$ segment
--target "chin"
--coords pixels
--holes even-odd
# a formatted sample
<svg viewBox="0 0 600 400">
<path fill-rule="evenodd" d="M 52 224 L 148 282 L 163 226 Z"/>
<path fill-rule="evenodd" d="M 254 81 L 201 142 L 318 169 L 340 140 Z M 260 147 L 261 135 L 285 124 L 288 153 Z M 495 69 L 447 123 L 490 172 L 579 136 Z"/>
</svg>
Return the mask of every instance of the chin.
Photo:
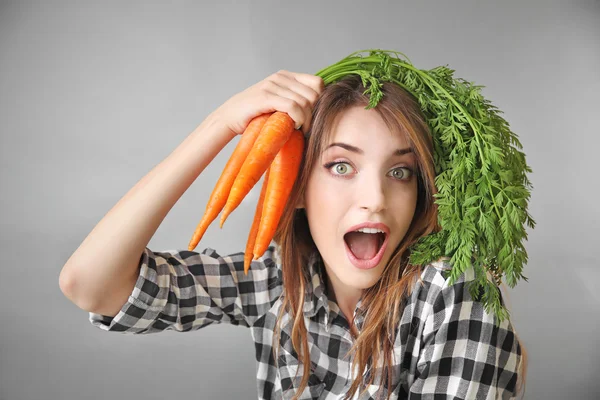
<svg viewBox="0 0 600 400">
<path fill-rule="evenodd" d="M 370 280 L 362 280 L 354 285 L 351 285 L 357 289 L 364 290 L 368 289 L 375 285 L 379 280 L 381 276 L 379 274 L 376 279 Z"/>
<path fill-rule="evenodd" d="M 384 267 L 387 262 L 386 260 L 382 260 L 381 264 L 374 268 L 370 270 L 362 270 L 358 269 L 348 261 L 347 267 L 353 272 L 350 274 L 345 274 L 345 280 L 342 280 L 346 285 L 354 288 L 363 290 L 371 287 L 377 283 L 381 277 Z"/>
</svg>

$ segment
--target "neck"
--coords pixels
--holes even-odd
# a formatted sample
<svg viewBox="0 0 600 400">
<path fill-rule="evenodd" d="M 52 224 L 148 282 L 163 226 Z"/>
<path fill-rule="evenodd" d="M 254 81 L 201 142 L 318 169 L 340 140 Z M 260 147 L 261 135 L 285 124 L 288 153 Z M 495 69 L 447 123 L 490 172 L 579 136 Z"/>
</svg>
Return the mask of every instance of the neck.
<svg viewBox="0 0 600 400">
<path fill-rule="evenodd" d="M 339 282 L 335 282 L 327 276 L 326 279 L 327 292 L 328 298 L 336 302 L 342 313 L 351 326 L 356 307 L 363 293 L 363 289 L 354 289 L 342 288 L 342 286 Z"/>
</svg>

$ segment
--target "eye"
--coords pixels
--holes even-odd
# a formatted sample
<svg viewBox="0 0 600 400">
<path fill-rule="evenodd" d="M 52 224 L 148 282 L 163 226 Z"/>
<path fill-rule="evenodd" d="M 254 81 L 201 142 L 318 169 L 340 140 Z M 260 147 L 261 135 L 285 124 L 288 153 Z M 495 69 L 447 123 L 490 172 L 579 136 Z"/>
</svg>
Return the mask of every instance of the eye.
<svg viewBox="0 0 600 400">
<path fill-rule="evenodd" d="M 331 170 L 332 166 L 333 168 L 334 175 L 346 175 L 348 171 L 348 170 L 352 168 L 349 163 L 345 162 L 332 162 L 325 165 L 325 168 Z"/>
<path fill-rule="evenodd" d="M 413 170 L 409 168 L 405 167 L 399 167 L 392 170 L 391 174 L 395 179 L 402 180 L 406 180 L 412 176 L 413 172 Z"/>
</svg>

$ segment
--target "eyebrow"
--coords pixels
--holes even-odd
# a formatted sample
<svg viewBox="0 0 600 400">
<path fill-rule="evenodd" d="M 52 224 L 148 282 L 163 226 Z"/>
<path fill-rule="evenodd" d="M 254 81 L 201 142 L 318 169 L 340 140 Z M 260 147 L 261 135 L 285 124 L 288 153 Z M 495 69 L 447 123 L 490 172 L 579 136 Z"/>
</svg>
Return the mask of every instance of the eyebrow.
<svg viewBox="0 0 600 400">
<path fill-rule="evenodd" d="M 326 149 L 326 150 L 332 147 L 340 147 L 352 152 L 362 155 L 364 155 L 364 151 L 363 150 L 359 148 L 346 143 L 338 142 L 337 142 L 330 144 Z M 392 154 L 397 156 L 401 156 L 408 153 L 412 153 L 413 152 L 411 148 L 406 148 L 404 149 L 398 149 Z"/>
</svg>

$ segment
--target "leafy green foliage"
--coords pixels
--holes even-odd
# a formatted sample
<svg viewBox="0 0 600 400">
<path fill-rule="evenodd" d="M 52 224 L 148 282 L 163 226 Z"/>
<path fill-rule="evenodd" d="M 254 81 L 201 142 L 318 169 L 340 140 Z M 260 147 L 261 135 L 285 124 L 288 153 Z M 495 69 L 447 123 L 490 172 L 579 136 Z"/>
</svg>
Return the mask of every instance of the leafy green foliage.
<svg viewBox="0 0 600 400">
<path fill-rule="evenodd" d="M 481 95 L 482 87 L 454 76 L 455 71 L 443 65 L 426 71 L 415 68 L 405 55 L 399 52 L 382 50 L 365 50 L 354 53 L 317 73 L 328 85 L 350 74 L 360 75 L 370 100 L 367 109 L 375 107 L 384 95 L 381 89 L 383 82 L 390 81 L 396 83 L 413 95 L 418 102 L 431 131 L 434 145 L 435 183 L 438 192 L 435 196 L 435 202 L 438 206 L 438 221 L 443 230 L 424 237 L 411 247 L 410 263 L 425 265 L 444 256 L 449 258 L 451 263 L 450 284 L 473 265 L 476 278 L 469 288 L 471 295 L 484 303 L 487 312 L 493 311 L 501 321 L 508 317 L 508 312 L 501 302 L 498 286 L 502 277 L 511 288 L 521 279 L 527 280 L 522 270 L 528 259 L 523 241 L 527 239 L 525 224 L 534 229 L 535 222 L 527 210 L 532 185 L 526 174 L 533 171 L 526 163 L 521 143 L 501 116 L 502 112 Z"/>
</svg>

